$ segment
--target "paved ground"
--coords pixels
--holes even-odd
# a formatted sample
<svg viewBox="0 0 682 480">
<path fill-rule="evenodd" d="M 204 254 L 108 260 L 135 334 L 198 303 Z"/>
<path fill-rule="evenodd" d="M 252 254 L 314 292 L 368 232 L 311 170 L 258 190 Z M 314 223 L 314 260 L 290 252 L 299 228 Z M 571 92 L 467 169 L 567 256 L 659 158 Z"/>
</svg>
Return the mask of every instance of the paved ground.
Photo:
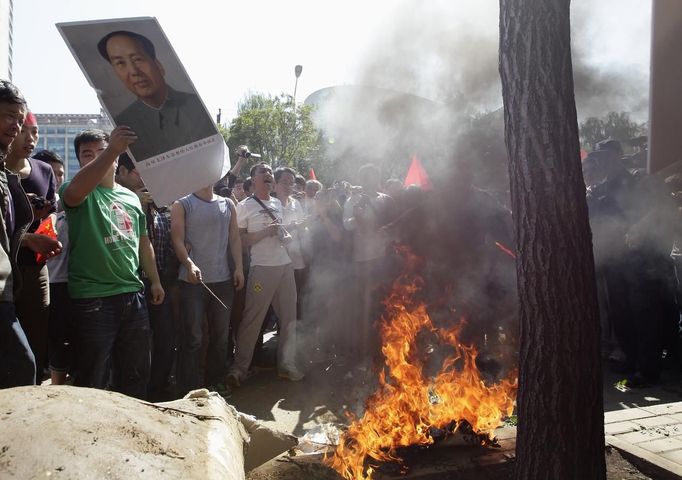
<svg viewBox="0 0 682 480">
<path fill-rule="evenodd" d="M 231 392 L 227 400 L 239 410 L 253 415 L 273 427 L 300 437 L 306 437 L 324 441 L 325 437 L 337 433 L 335 426 L 346 422 L 345 411 L 360 413 L 365 397 L 375 389 L 376 379 L 372 372 L 357 366 L 352 367 L 334 358 L 319 362 L 309 362 L 305 367 L 308 376 L 301 382 L 291 382 L 278 379 L 274 369 L 259 371 L 240 388 Z M 606 373 L 604 379 L 605 426 L 608 444 L 682 477 L 682 373 L 666 373 L 661 384 L 652 388 L 629 390 L 617 386 L 622 376 Z M 266 346 L 266 353 L 272 357 L 274 344 Z"/>
<path fill-rule="evenodd" d="M 605 379 L 605 430 L 607 443 L 628 454 L 633 459 L 638 459 L 658 469 L 657 478 L 682 478 L 682 374 L 666 372 L 663 377 L 663 382 L 655 387 L 637 390 L 622 391 L 616 385 L 619 379 L 617 375 L 607 375 Z"/>
</svg>

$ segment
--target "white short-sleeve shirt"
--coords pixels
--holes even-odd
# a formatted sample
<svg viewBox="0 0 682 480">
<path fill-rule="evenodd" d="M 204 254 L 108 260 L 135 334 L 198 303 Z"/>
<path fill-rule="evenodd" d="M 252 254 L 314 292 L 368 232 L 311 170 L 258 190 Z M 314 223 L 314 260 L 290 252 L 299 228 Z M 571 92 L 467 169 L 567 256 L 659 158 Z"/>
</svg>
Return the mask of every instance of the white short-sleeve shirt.
<svg viewBox="0 0 682 480">
<path fill-rule="evenodd" d="M 250 247 L 250 253 L 251 265 L 266 266 L 279 266 L 292 263 L 286 249 L 277 236 L 270 236 L 263 239 Z M 237 209 L 237 215 L 238 225 L 240 229 L 246 229 L 247 233 L 254 233 L 263 230 L 273 223 L 273 220 L 267 212 L 254 198 L 248 197 L 238 204 Z M 278 223 L 283 223 L 283 210 L 281 202 L 275 198 L 271 198 L 268 200 L 261 200 L 263 203 L 277 219 Z"/>
</svg>

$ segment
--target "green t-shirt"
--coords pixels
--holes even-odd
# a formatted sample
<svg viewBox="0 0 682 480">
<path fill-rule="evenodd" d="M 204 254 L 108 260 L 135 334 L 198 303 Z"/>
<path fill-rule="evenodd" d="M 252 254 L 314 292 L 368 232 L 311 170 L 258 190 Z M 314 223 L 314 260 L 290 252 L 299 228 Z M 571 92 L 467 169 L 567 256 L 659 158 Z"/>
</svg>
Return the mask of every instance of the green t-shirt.
<svg viewBox="0 0 682 480">
<path fill-rule="evenodd" d="M 112 189 L 98 186 L 88 195 L 83 203 L 76 207 L 64 206 L 68 223 L 69 241 L 68 287 L 71 298 L 95 298 L 140 291 L 144 286 L 138 275 L 139 259 L 139 240 L 141 235 L 147 235 L 146 220 L 138 197 L 126 188 L 117 185 Z M 70 182 L 64 182 L 59 192 L 61 196 Z"/>
</svg>

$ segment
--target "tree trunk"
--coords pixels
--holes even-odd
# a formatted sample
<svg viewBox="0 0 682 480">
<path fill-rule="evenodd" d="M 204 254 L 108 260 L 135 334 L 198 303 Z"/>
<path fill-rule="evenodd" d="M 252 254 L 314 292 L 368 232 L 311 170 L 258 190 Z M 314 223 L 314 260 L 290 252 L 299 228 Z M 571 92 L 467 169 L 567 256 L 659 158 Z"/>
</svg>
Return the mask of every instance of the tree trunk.
<svg viewBox="0 0 682 480">
<path fill-rule="evenodd" d="M 509 159 L 512 204 L 518 253 L 517 274 L 520 305 L 520 371 L 518 401 L 517 467 L 516 478 L 520 480 L 547 479 L 605 479 L 603 399 L 600 354 L 600 332 L 590 228 L 580 161 L 578 128 L 575 104 L 570 42 L 570 0 L 500 0 L 500 71 L 504 97 L 505 137 Z"/>
</svg>

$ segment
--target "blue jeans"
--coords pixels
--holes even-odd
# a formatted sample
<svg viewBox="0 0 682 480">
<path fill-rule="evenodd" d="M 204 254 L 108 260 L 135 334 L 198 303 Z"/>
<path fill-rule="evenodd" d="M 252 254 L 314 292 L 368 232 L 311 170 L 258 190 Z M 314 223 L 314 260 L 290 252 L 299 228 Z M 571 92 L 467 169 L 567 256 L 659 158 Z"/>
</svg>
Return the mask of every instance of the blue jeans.
<svg viewBox="0 0 682 480">
<path fill-rule="evenodd" d="M 228 346 L 230 334 L 230 311 L 234 295 L 234 289 L 231 281 L 206 284 L 228 308 L 227 310 L 219 303 L 203 285 L 179 281 L 182 323 L 180 345 L 178 356 L 178 384 L 181 393 L 211 385 L 220 381 L 226 372 L 229 350 Z M 202 360 L 202 346 L 205 338 L 208 345 L 205 364 Z M 207 319 L 208 331 L 204 332 L 204 318 Z"/>
<path fill-rule="evenodd" d="M 104 297 L 85 299 L 73 299 L 73 309 L 76 320 L 76 328 L 79 338 L 79 366 L 74 385 L 102 389 L 108 387 L 110 378 L 112 390 L 137 398 L 146 399 L 150 372 L 150 327 L 148 314 L 143 293 L 137 292 Z"/>
<path fill-rule="evenodd" d="M 0 388 L 6 388 L 36 384 L 36 370 L 35 359 L 26 337 L 16 317 L 14 304 L 10 302 L 0 302 Z"/>
</svg>

